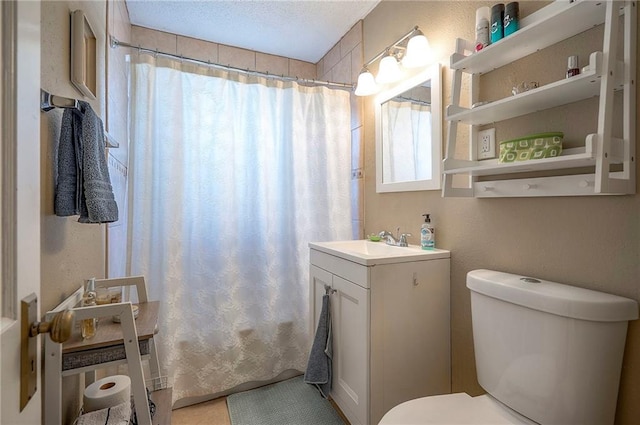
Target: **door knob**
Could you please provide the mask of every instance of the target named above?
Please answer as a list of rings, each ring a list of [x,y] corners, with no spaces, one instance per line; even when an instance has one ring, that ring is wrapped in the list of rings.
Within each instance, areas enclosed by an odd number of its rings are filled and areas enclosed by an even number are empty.
[[[73,321],[74,323],[75,313],[70,310],[65,310],[56,314],[50,322],[33,322],[30,326],[29,336],[34,337],[42,333],[49,333],[51,340],[57,343],[63,343],[71,337]]]
[[[34,292],[21,300],[21,338],[20,383],[20,412],[24,409],[36,392],[37,388],[38,363],[37,340],[37,335],[41,333],[49,333],[51,340],[57,343],[61,343],[65,341],[70,337],[75,316],[75,312],[67,310],[57,313],[50,322],[38,322],[37,296]]]

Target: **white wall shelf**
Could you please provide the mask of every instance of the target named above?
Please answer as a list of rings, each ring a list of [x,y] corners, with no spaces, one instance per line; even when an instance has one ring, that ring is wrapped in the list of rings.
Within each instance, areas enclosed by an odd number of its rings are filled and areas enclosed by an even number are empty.
[[[574,168],[595,167],[597,157],[597,134],[592,134],[587,136],[585,147],[565,149],[560,156],[526,161],[518,161],[510,163],[500,163],[497,159],[478,161],[466,161],[454,160],[450,162],[445,161],[445,169],[448,164],[451,168],[445,170],[445,174],[453,175],[458,174],[467,174],[473,176],[484,176],[531,172],[538,172]],[[610,163],[619,164],[623,162],[624,154],[624,141],[620,139],[613,139],[611,152]]]
[[[589,70],[572,78],[560,80],[535,89],[470,109],[452,105],[447,108],[446,119],[472,125],[482,125],[504,120],[571,103],[599,95],[602,64],[602,52],[594,52],[590,58]],[[618,84],[618,89],[623,85]]]
[[[509,197],[522,196],[574,196],[635,193],[635,97],[637,14],[635,1],[598,2],[579,0],[572,2],[557,0],[524,19],[520,30],[478,52],[471,52],[472,43],[458,38],[455,53],[451,56],[452,80],[452,104],[447,107],[446,116],[449,126],[446,157],[443,163],[444,173],[443,196]],[[476,152],[478,126],[494,123],[572,103],[598,96],[597,132],[586,136],[584,146],[567,149],[558,157],[501,164],[497,159],[478,161]],[[604,27],[602,50],[591,54],[588,68],[582,74],[550,83],[538,88],[471,108],[459,106],[463,72],[472,74],[471,103],[479,102],[477,86],[480,74],[491,71],[603,23]],[[471,125],[469,159],[454,158],[452,153],[456,152],[458,124]],[[622,90],[622,135],[613,136],[614,91]],[[566,177],[567,170],[590,167],[593,174]],[[468,176],[467,186],[454,186],[454,176]],[[479,181],[477,177],[495,176],[510,175],[507,181],[503,177],[493,182]],[[544,172],[545,176],[524,178],[516,174]],[[622,22],[622,41],[617,39]]]
[[[572,3],[561,0],[556,0],[555,2],[527,18],[522,19],[522,27],[514,33],[483,49],[480,54],[464,55],[461,51],[452,55],[450,67],[454,70],[458,69],[468,73],[481,74],[496,69],[543,49],[572,36],[580,33],[605,22],[605,1],[599,1],[578,0]]]

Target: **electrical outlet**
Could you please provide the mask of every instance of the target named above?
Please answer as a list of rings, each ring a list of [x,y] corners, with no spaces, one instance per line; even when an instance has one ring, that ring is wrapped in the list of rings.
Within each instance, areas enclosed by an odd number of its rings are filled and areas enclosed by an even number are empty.
[[[484,130],[478,132],[477,145],[477,159],[484,159],[495,158],[496,154],[495,128],[492,128]]]

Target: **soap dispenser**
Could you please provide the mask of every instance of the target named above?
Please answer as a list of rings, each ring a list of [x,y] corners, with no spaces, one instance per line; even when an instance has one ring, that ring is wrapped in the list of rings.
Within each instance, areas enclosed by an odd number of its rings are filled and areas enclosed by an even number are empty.
[[[430,250],[435,248],[435,229],[432,222],[429,214],[422,214],[425,218],[425,222],[421,225],[421,248],[425,250]]]

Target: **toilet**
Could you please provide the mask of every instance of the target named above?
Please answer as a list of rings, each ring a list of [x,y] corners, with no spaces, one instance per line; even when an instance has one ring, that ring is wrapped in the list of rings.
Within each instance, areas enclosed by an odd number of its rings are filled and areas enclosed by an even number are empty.
[[[618,296],[557,283],[490,270],[474,270],[467,274],[467,286],[470,290],[475,356],[478,381],[487,394],[475,397],[462,393],[426,397],[408,401],[388,410],[379,425],[420,424],[613,424],[628,321],[638,319],[638,305],[636,301]]]

